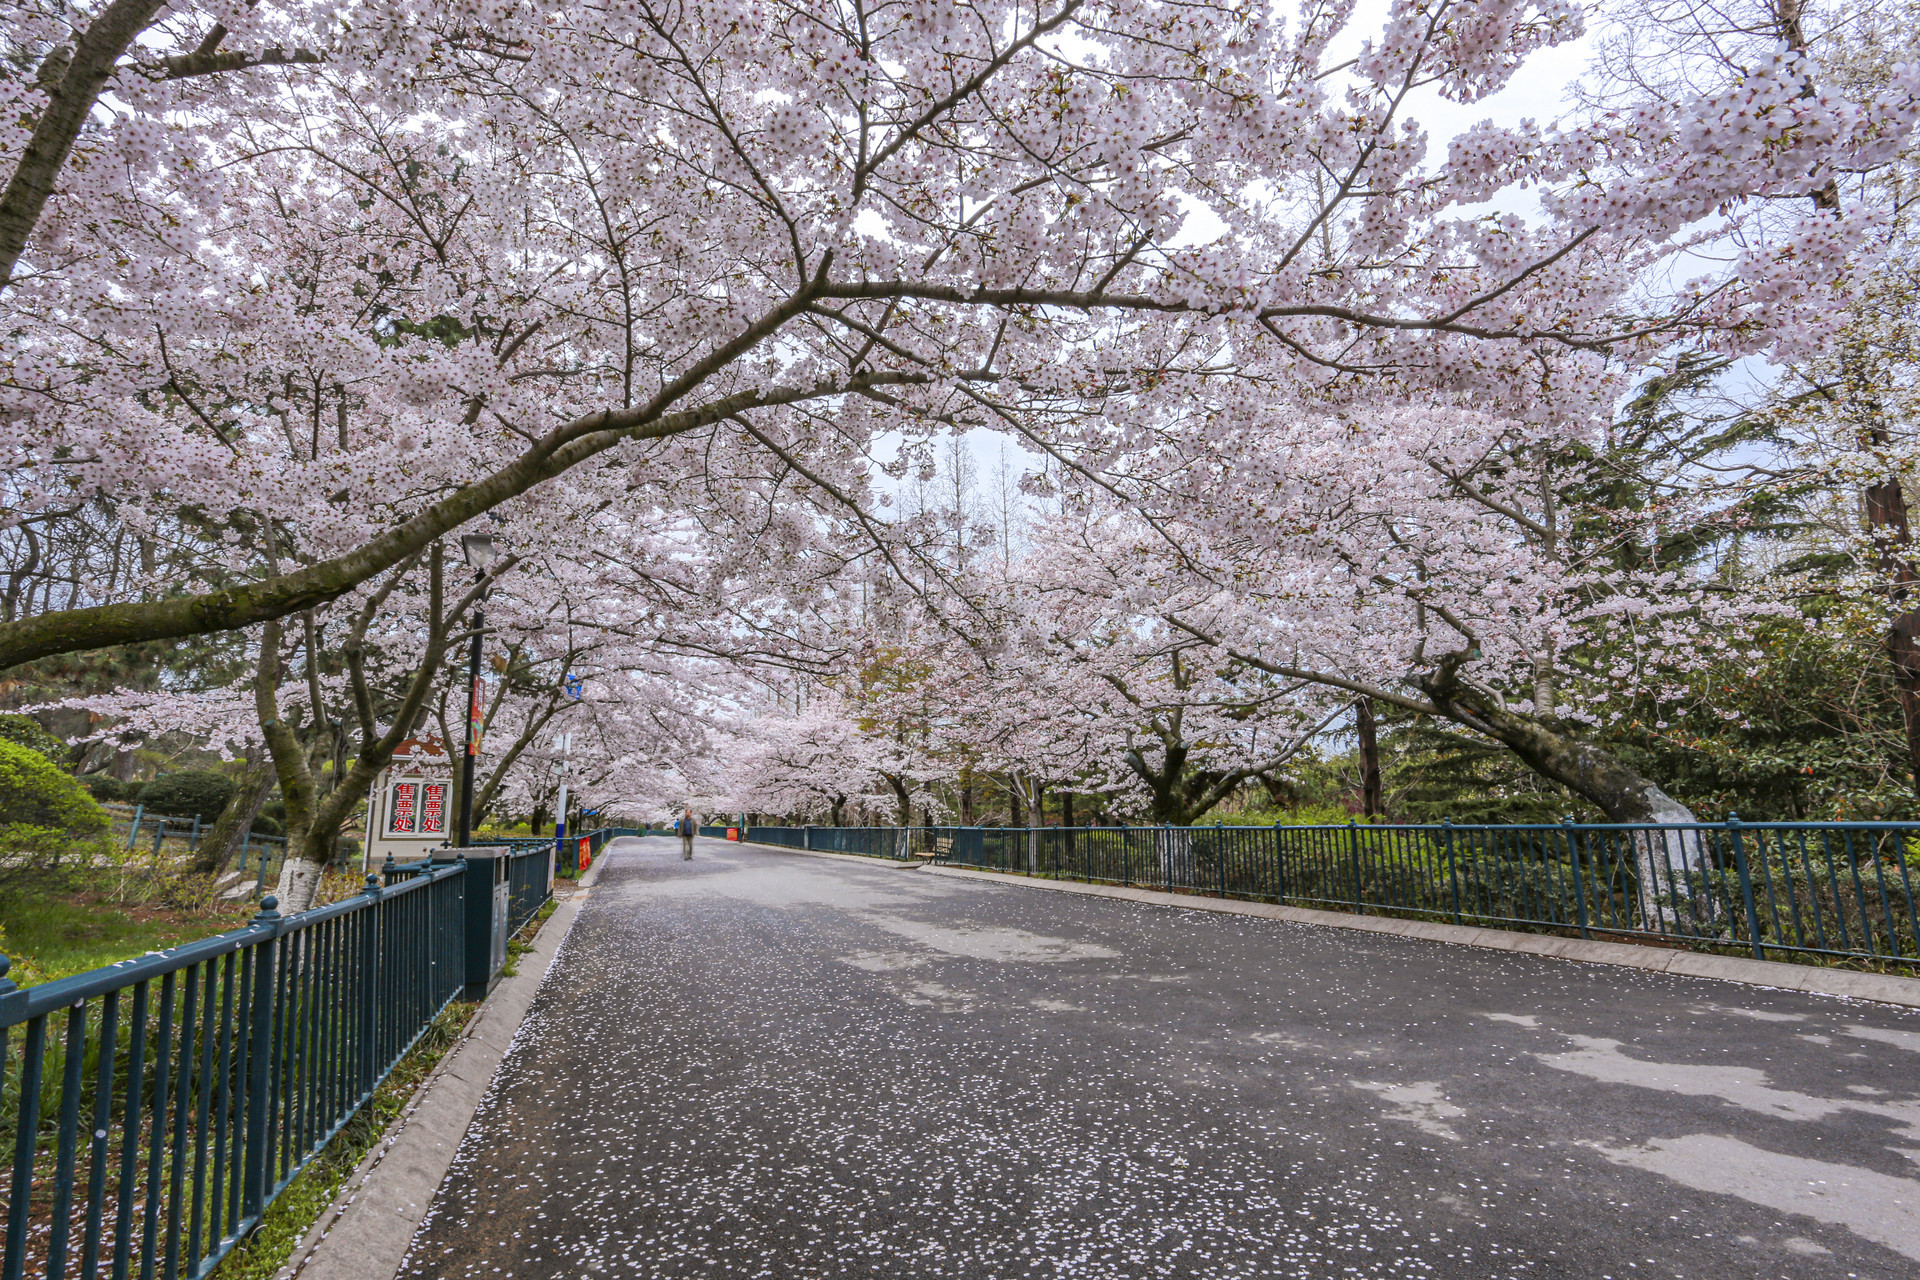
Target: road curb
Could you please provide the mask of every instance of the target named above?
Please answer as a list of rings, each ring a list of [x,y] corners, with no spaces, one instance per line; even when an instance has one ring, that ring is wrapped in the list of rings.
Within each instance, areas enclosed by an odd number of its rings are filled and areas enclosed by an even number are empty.
[[[343,1185],[335,1200],[316,1222],[274,1280],[386,1280],[395,1276],[499,1065],[604,864],[605,857],[598,858],[535,935],[531,949],[521,957],[518,973],[498,985],[379,1141]]]
[[[1920,979],[1831,969],[1687,951],[1432,922],[1368,916],[1220,898],[1208,898],[1127,887],[1061,881],[942,866],[928,866],[926,873],[1173,907],[1287,921],[1302,924],[1388,934],[1587,963],[1606,964],[1680,976],[1706,978],[1920,1009]]]

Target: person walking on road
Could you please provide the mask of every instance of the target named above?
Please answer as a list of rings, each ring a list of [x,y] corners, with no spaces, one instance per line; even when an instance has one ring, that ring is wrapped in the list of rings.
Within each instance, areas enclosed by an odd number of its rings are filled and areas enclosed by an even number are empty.
[[[684,860],[692,860],[694,839],[699,826],[688,807],[676,824],[676,829],[681,838]]]

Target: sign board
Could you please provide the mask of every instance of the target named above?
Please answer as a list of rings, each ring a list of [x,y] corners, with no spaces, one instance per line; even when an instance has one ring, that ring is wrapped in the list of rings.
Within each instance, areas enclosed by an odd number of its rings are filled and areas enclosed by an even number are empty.
[[[390,856],[399,861],[413,861],[427,857],[448,840],[453,794],[449,757],[438,739],[407,739],[396,750],[392,762],[377,776],[370,798],[368,818],[367,865],[377,865]]]

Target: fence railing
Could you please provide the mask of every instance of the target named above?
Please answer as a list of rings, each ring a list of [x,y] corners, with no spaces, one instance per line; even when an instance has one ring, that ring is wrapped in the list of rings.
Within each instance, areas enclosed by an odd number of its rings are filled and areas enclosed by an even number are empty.
[[[258,1224],[267,1206],[366,1099],[463,985],[463,865],[430,866],[403,881],[298,915],[280,917],[269,898],[250,927],[22,991],[0,980],[0,1138],[11,1152],[0,1277],[202,1277]]]
[[[1734,819],[1721,823],[1662,824],[1420,825],[1357,824],[1295,827],[895,828],[755,827],[746,834],[755,842],[898,858],[920,856],[989,870],[1369,912],[1743,951],[1760,958],[1817,957],[1920,964],[1920,914],[1914,907],[1920,870],[1920,823],[1746,823]]]
[[[539,841],[528,846],[512,849],[507,860],[507,880],[509,887],[508,935],[516,934],[531,920],[548,897],[553,870],[550,841]]]
[[[745,837],[748,841],[821,851],[847,853],[873,857],[903,859],[932,848],[935,841],[952,838],[954,833],[980,830],[975,828],[821,827],[782,827],[756,826],[747,828]]]

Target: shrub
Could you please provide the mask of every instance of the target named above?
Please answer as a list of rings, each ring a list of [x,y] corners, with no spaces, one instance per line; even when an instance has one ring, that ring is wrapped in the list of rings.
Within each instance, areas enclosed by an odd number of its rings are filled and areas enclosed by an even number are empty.
[[[225,776],[206,770],[188,770],[163,775],[145,785],[139,792],[138,801],[151,813],[183,818],[199,817],[203,822],[212,822],[226,806],[236,790],[236,784]]]
[[[251,828],[252,834],[259,836],[284,836],[285,829],[282,823],[273,817],[262,813],[254,819]]]
[[[82,776],[77,779],[80,783],[96,801],[105,802],[125,800],[130,794],[138,789],[137,784],[128,784],[110,775],[102,774],[91,774]]]
[[[30,717],[19,714],[0,714],[0,739],[33,750],[58,765],[68,756],[68,748],[64,742]]]
[[[110,826],[108,816],[78,782],[38,752],[9,741],[0,741],[0,823],[46,828],[83,837],[105,832]]]

